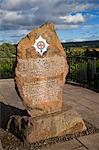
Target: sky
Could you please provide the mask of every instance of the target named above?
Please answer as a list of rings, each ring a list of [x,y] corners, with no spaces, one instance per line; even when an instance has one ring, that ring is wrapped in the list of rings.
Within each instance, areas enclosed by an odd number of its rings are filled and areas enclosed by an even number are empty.
[[[43,24],[46,22],[52,22],[55,24],[55,28],[61,42],[81,41],[98,40],[99,40],[99,0],[0,0],[0,43],[7,42],[14,43],[18,43],[20,39],[30,32],[33,28]]]

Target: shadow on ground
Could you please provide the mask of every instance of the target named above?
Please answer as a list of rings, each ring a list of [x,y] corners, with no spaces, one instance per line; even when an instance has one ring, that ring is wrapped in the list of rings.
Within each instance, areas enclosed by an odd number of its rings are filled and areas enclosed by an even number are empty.
[[[23,110],[9,105],[3,104],[5,103],[0,102],[0,127],[4,129],[8,128],[7,127],[7,124],[9,120],[12,115],[28,116],[29,116],[26,110]]]

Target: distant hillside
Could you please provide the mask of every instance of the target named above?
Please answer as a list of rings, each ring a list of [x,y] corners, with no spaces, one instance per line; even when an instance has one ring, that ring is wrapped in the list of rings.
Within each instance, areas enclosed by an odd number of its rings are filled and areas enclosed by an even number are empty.
[[[99,40],[94,40],[96,41],[90,41],[76,42],[70,42],[62,43],[63,47],[84,47],[95,48],[99,48]]]
[[[99,52],[99,40],[95,41],[91,41],[79,42],[72,42],[62,43],[63,47],[67,50],[66,51],[68,55],[68,49],[70,54],[71,55],[75,55],[73,54],[78,55],[79,55],[85,51],[87,50],[87,51],[89,50],[94,51],[94,50]],[[17,52],[16,48],[17,46],[15,43],[14,45],[9,43],[4,43],[0,45],[0,57],[11,57],[9,56],[13,57],[16,56],[16,50]]]

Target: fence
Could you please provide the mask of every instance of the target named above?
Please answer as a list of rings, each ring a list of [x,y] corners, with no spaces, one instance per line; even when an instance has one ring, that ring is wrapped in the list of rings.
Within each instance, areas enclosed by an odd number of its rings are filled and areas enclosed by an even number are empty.
[[[99,59],[98,59],[95,57],[84,57],[86,56],[82,57],[77,56],[75,57],[67,57],[68,62],[69,66],[69,72],[67,80],[68,82],[82,86],[99,91]]]
[[[95,89],[93,90],[99,91],[99,59],[98,59],[95,57],[82,57],[76,56],[74,57],[67,57],[67,59],[69,66],[69,72],[67,78],[67,82],[79,85],[90,88],[91,89]],[[15,74],[16,57],[15,56],[13,57],[0,57],[0,79],[14,78]]]

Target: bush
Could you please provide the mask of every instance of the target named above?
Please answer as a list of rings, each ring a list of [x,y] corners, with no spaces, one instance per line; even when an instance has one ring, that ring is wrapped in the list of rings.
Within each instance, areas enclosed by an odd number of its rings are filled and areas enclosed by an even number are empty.
[[[15,63],[15,59],[13,60],[9,58],[4,58],[6,59],[2,58],[0,61],[0,78],[13,78],[14,76],[14,69]]]

